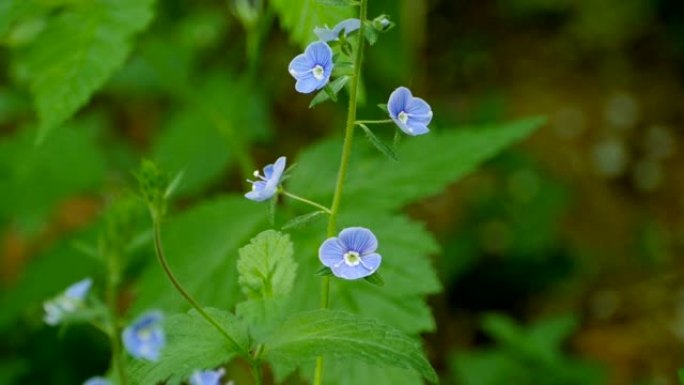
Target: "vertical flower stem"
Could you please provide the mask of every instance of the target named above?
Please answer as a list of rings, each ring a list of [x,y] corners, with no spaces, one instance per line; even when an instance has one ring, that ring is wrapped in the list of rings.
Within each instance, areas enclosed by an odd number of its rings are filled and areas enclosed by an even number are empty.
[[[235,351],[240,352],[242,356],[249,360],[250,364],[253,363],[249,353],[238,344],[216,320],[207,313],[204,310],[196,300],[184,289],[171,270],[166,259],[162,246],[159,220],[156,215],[153,216],[154,228],[154,239],[156,252],[159,262],[168,278],[176,289],[195,310],[225,338],[232,346],[231,346]]]
[[[113,370],[118,377],[118,384],[123,385],[127,385],[127,380],[124,367],[120,337],[121,333],[119,326],[119,322],[117,300],[117,294],[120,274],[119,259],[119,254],[115,251],[107,253],[108,270],[105,296],[110,318],[110,326],[107,333],[109,337],[112,351],[112,364]]]
[[[354,71],[350,87],[350,94],[343,146],[340,164],[327,227],[327,236],[332,238],[337,232],[337,221],[347,169],[352,148],[357,108],[357,95],[359,86],[365,39],[363,30],[365,27],[363,23],[367,18],[367,0],[360,0],[359,4],[360,8],[359,18],[361,21],[361,27],[358,32],[355,56],[353,61]],[[321,308],[326,309],[329,305],[330,277],[326,276],[322,278],[321,303]],[[321,385],[324,361],[322,356],[318,356],[316,362],[316,366],[314,376],[314,385]]]

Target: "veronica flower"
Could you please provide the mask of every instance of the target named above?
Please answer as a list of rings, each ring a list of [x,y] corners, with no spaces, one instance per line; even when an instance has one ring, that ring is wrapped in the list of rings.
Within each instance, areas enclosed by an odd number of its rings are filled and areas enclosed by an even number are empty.
[[[269,164],[263,168],[264,176],[260,175],[258,170],[255,170],[253,175],[258,179],[257,181],[248,180],[252,185],[252,190],[244,195],[245,197],[251,200],[259,202],[269,199],[277,192],[278,185],[280,184],[286,164],[286,157],[280,156],[274,164]]]
[[[361,25],[360,19],[355,18],[351,18],[342,21],[336,25],[331,29],[326,26],[322,28],[318,27],[314,28],[314,33],[318,36],[321,41],[326,42],[337,40],[339,38],[341,31],[346,36],[355,31],[359,29]]]
[[[330,238],[323,242],[319,249],[319,258],[323,264],[331,269],[333,274],[340,278],[351,280],[362,278],[373,274],[379,267],[382,259],[380,255],[375,252],[378,245],[377,239],[371,231],[365,228],[359,227],[353,227],[342,230],[338,236]]]
[[[107,379],[102,377],[96,376],[98,377],[92,377],[87,380],[82,384],[84,385],[111,385],[111,382]]]
[[[204,371],[195,371],[190,378],[190,385],[220,385],[220,380],[226,372],[222,368],[215,371],[210,370]]]
[[[44,321],[49,325],[53,326],[59,324],[65,316],[76,311],[84,306],[87,294],[92,285],[92,278],[86,278],[69,286],[65,291],[53,299],[43,304],[45,312]]]
[[[328,83],[334,66],[332,49],[324,42],[320,41],[309,44],[306,48],[305,52],[295,57],[290,63],[288,69],[290,74],[297,80],[295,88],[299,93],[309,93],[322,88]]]
[[[142,315],[126,328],[122,331],[122,338],[124,346],[129,353],[136,358],[154,361],[159,359],[160,353],[165,344],[165,334],[161,324],[163,317],[162,313],[158,311],[148,311]]]
[[[413,136],[425,134],[429,132],[429,128],[427,126],[431,121],[433,114],[430,105],[422,99],[417,97],[413,97],[410,90],[405,87],[399,87],[391,93],[387,106],[389,114],[392,119],[404,133]]]

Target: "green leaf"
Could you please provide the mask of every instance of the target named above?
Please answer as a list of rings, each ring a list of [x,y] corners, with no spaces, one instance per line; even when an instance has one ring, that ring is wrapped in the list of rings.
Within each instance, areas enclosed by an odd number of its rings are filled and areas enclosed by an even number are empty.
[[[54,135],[51,140],[38,147],[34,146],[35,130],[20,130],[11,136],[0,139],[0,190],[2,194],[0,201],[0,223],[6,220],[13,220],[21,232],[30,233],[45,225],[46,218],[58,203],[77,194],[84,194],[98,189],[104,179],[106,162],[101,150],[96,147],[91,128],[86,124],[75,122]]]
[[[365,23],[364,21],[363,32],[364,36],[370,45],[372,46],[377,42],[378,38],[378,32],[370,22],[366,21]]]
[[[269,343],[268,357],[276,361],[307,363],[321,355],[336,360],[354,359],[362,362],[384,366],[411,369],[419,373],[431,383],[438,383],[437,375],[423,354],[419,343],[392,327],[371,319],[364,318],[346,312],[327,310],[316,310],[298,314],[289,318],[277,332]]]
[[[364,124],[358,124],[363,130],[367,138],[372,145],[385,156],[395,161],[399,160],[394,150],[383,142]]]
[[[397,151],[402,160],[399,166],[391,160],[372,158],[358,149],[354,152],[349,168],[357,171],[350,174],[345,185],[345,201],[354,202],[355,207],[371,208],[377,211],[389,211],[398,209],[410,203],[438,193],[451,183],[455,182],[474,170],[481,163],[495,155],[506,147],[526,137],[546,121],[542,118],[529,118],[505,124],[442,132],[436,131],[404,141]],[[335,182],[337,160],[340,152],[339,143],[327,141],[304,152],[298,160],[301,165],[290,180],[288,187],[294,191],[306,191],[310,199],[317,201],[329,201]],[[384,189],[376,189],[379,185],[392,187]]]
[[[30,88],[33,95],[40,122],[38,140],[43,138],[54,128],[69,118],[88,101],[93,93],[99,89],[124,62],[131,48],[130,41],[134,34],[144,29],[152,17],[153,0],[100,0],[82,2],[60,12],[50,20],[44,30],[20,57],[20,64],[29,75]]]
[[[203,188],[219,177],[229,164],[231,160],[231,152],[224,138],[207,118],[186,109],[178,113],[172,113],[163,131],[157,136],[152,152],[154,158],[163,169],[174,175],[183,171],[183,179],[177,190],[178,195],[192,195],[201,192]]]
[[[168,317],[163,324],[167,342],[158,361],[154,362],[139,360],[129,360],[129,373],[134,384],[154,384],[163,382],[169,384],[178,384],[188,378],[195,371],[202,368],[212,368],[226,363],[240,353],[235,348],[225,337],[195,311],[191,310],[188,314],[178,314]],[[211,308],[204,308],[206,312],[215,319],[240,346],[246,352],[249,348],[249,340],[245,328],[236,317],[227,311]]]
[[[343,76],[336,79],[326,86],[323,90],[319,91],[315,97],[311,101],[308,108],[311,108],[321,103],[331,99],[331,93],[336,96],[348,81],[350,77],[348,76]],[[336,102],[335,98],[332,100]]]
[[[316,0],[273,0],[271,3],[280,19],[282,25],[290,32],[290,36],[292,40],[298,43],[301,47],[305,47],[308,43],[316,39],[313,31],[315,27],[333,26],[342,20],[356,16],[353,8],[344,8],[332,7],[321,4]]]
[[[206,201],[175,217],[170,217],[162,227],[162,238],[166,256],[174,273],[187,290],[204,306],[223,307],[235,305],[243,297],[238,286],[236,265],[239,247],[248,242],[249,238],[266,223],[266,208],[248,200],[241,196],[228,195],[218,199]],[[154,259],[150,259],[150,263],[142,274],[137,288],[138,296],[134,304],[134,310],[141,311],[149,307],[156,307],[171,311],[187,309],[187,304],[173,288]],[[154,253],[150,246],[150,254]]]
[[[293,229],[301,227],[306,225],[319,218],[327,212],[321,210],[315,211],[310,213],[298,216],[289,221],[284,225],[282,226],[282,230]]]
[[[287,295],[292,289],[295,280],[297,264],[293,261],[293,247],[289,235],[272,230],[268,230],[259,234],[251,240],[249,244],[239,250],[240,257],[237,263],[237,268],[239,275],[238,281],[244,293],[250,298],[270,298]]]

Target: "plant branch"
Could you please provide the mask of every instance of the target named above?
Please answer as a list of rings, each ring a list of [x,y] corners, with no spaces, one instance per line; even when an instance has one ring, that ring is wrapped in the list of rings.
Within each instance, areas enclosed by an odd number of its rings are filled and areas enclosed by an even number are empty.
[[[284,190],[279,191],[284,195],[291,198],[310,205],[312,206],[320,209],[328,214],[331,214],[332,212],[330,209],[320,204],[302,197],[296,195],[288,192]]]

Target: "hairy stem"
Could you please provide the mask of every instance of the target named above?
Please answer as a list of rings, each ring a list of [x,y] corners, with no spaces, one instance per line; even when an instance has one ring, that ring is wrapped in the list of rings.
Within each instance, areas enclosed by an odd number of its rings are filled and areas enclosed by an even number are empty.
[[[155,248],[158,259],[164,271],[171,282],[176,289],[195,310],[225,338],[230,343],[232,348],[239,352],[252,363],[248,352],[239,345],[227,332],[222,326],[207,313],[204,310],[196,300],[184,289],[171,270],[163,251],[161,239],[160,224],[158,219],[154,217],[154,234]]]
[[[342,152],[338,174],[331,206],[327,229],[327,236],[331,237],[335,235],[337,231],[337,218],[339,211],[348,164],[351,153],[356,120],[357,104],[357,95],[358,91],[363,57],[364,43],[363,23],[367,18],[367,0],[360,0],[360,9],[359,18],[361,21],[361,27],[357,34],[357,40],[355,56],[353,63],[354,73],[351,80],[347,119]],[[326,276],[322,278],[321,303],[321,308],[328,308],[329,305],[330,277]],[[324,360],[322,356],[317,357],[314,378],[314,385],[321,385],[322,381],[323,368]]]
[[[354,123],[358,125],[363,124],[376,124],[393,123],[393,120],[391,119],[384,119],[380,120],[358,120]]]
[[[288,192],[284,190],[279,191],[284,195],[291,198],[310,205],[314,207],[318,208],[328,214],[332,213],[330,209],[320,204],[302,197],[296,195]]]

